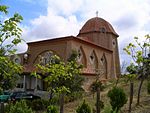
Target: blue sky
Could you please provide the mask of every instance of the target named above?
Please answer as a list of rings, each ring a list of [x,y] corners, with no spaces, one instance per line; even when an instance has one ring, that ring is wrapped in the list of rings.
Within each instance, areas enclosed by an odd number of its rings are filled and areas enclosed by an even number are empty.
[[[76,36],[81,28],[87,20],[96,16],[95,12],[98,11],[99,15],[98,16],[104,19],[109,22],[113,26],[115,30],[119,35],[118,42],[119,40],[119,47],[121,59],[121,62],[128,57],[126,55],[122,50],[124,46],[130,42],[132,42],[134,36],[139,36],[142,42],[142,38],[145,34],[150,34],[150,0],[0,0],[0,4],[4,4],[9,6],[9,16],[13,15],[16,12],[20,13],[23,17],[24,19],[20,26],[23,30],[23,34],[22,36],[27,42],[31,41],[47,39],[64,36],[72,35]],[[25,43],[19,46],[19,51],[24,53],[27,49],[27,45]]]
[[[38,2],[33,1],[29,0],[1,0],[0,2],[3,4],[7,5],[8,7],[9,5],[9,16],[10,16],[17,12],[18,13],[23,16],[24,20],[22,22],[23,24],[28,25],[30,24],[30,20],[36,18],[37,18],[41,15],[46,15],[47,11],[47,1],[45,0],[37,0]]]

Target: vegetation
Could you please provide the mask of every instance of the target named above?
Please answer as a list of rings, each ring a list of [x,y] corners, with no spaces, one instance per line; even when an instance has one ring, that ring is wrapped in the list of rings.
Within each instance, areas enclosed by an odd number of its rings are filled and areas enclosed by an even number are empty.
[[[104,90],[104,85],[100,82],[102,81],[97,80],[96,81],[92,83],[90,88],[91,90],[91,92],[95,93],[96,92],[97,93],[96,104],[96,109],[97,113],[100,113],[100,109],[104,107],[104,103],[100,100],[100,92]]]
[[[91,113],[91,109],[89,105],[85,102],[85,99],[81,105],[80,107],[79,105],[76,111],[78,113]]]
[[[133,60],[135,65],[137,66],[137,69],[136,74],[137,74],[140,81],[139,86],[137,100],[137,105],[139,105],[140,99],[140,95],[142,86],[145,79],[147,79],[150,74],[150,54],[148,49],[150,46],[150,42],[149,44],[150,37],[149,35],[145,35],[145,39],[143,43],[141,42],[140,44],[139,39],[140,38],[136,37],[134,38],[136,43],[136,45],[132,43],[129,43],[127,47],[125,48],[124,49],[125,52],[132,57]]]
[[[18,27],[18,24],[22,21],[23,17],[16,13],[15,12],[14,16],[5,20],[0,20],[0,89],[4,90],[9,89],[14,87],[17,79],[16,76],[17,75],[21,73],[21,66],[15,63],[11,60],[10,61],[10,56],[14,54],[16,51],[16,49],[14,47],[18,45],[22,40],[21,38],[21,34],[22,30]],[[0,5],[0,13],[6,15],[8,12],[8,7],[3,5]],[[9,42],[11,43],[8,43]]]
[[[147,93],[150,94],[150,81],[148,81],[147,84]]]
[[[82,68],[82,66],[78,64],[77,65],[76,59],[69,60],[67,63],[64,63],[57,55],[53,56],[51,62],[49,62],[45,65],[39,65],[38,63],[37,67],[42,74],[45,75],[46,75],[45,81],[48,83],[48,89],[50,92],[59,93],[60,95],[60,113],[63,113],[64,99],[65,95],[68,93],[74,92],[75,91],[77,92],[81,90],[82,89],[81,85],[83,80],[80,77],[80,72]],[[73,85],[70,85],[71,84]]]
[[[132,103],[133,99],[134,89],[133,91],[134,85],[134,80],[136,79],[137,75],[136,76],[137,67],[138,66],[136,66],[132,63],[126,68],[128,69],[126,69],[129,74],[126,75],[127,81],[130,81],[130,94],[129,99],[130,97],[129,102],[129,112],[131,112]]]
[[[7,107],[6,112],[11,113],[33,113],[32,109],[27,106],[26,101],[22,100],[20,101],[15,103],[15,105],[13,104],[11,104]]]
[[[108,92],[108,96],[110,99],[110,103],[112,107],[112,110],[115,111],[117,112],[115,113],[118,113],[121,108],[122,106],[123,108],[124,103],[125,105],[127,101],[127,97],[123,89],[122,89],[118,87],[113,87],[113,89],[112,89]]]
[[[58,113],[57,107],[56,106],[50,105],[49,107],[48,105],[47,112],[48,113]]]

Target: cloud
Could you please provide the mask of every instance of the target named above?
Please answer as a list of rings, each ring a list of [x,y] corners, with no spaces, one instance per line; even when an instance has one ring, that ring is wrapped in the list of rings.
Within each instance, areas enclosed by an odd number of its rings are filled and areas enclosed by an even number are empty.
[[[23,32],[24,30],[23,37],[25,37],[26,42],[27,41],[31,41],[47,39],[53,38],[70,35],[77,35],[79,31],[85,22],[89,19],[96,16],[95,12],[99,10],[99,17],[103,18],[110,23],[111,23],[120,37],[118,38],[119,42],[121,59],[125,59],[125,54],[122,50],[128,43],[133,41],[133,37],[136,36],[143,37],[144,35],[149,33],[150,17],[150,4],[149,0],[124,0],[126,1],[120,0],[121,1],[115,0],[112,1],[108,0],[62,0],[64,1],[56,0],[47,0],[47,13],[46,15],[41,15],[37,18],[32,19],[31,21],[31,25],[29,26],[23,26]],[[40,0],[45,2],[46,0]],[[34,0],[30,0],[28,1],[32,1]]]
[[[115,23],[118,28],[118,29],[123,30],[127,30],[131,29],[135,27],[137,27],[138,23],[138,20],[135,14],[128,14],[124,15],[115,22]]]

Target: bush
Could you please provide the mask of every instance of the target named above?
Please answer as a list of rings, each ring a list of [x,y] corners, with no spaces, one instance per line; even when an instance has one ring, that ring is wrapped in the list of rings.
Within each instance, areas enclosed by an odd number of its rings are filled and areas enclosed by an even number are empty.
[[[76,111],[78,113],[91,113],[91,109],[89,105],[84,101],[86,100],[84,100],[81,106],[78,107]]]
[[[81,91],[77,92],[74,92],[70,93],[65,96],[65,103],[71,102],[75,100],[79,99],[83,97],[83,92]]]
[[[20,101],[15,103],[15,105],[13,104],[9,104],[6,109],[7,109],[6,112],[11,113],[33,113],[32,109],[28,107],[25,101],[23,100]]]
[[[118,112],[121,108],[122,106],[123,108],[124,103],[125,105],[127,101],[127,97],[123,89],[122,89],[118,87],[113,87],[113,89],[108,92],[108,96],[110,99],[110,103],[112,107],[112,110],[115,111],[116,109],[116,113],[118,113]]]
[[[147,84],[147,93],[150,94],[150,81],[148,81]]]
[[[39,99],[35,100],[34,99],[31,103],[31,108],[36,111],[40,110],[44,110],[46,107],[46,106],[43,102],[43,100]]]
[[[104,102],[100,100],[99,101],[99,105],[102,110],[104,107]],[[96,107],[96,104],[95,105]]]
[[[48,113],[58,113],[58,110],[56,106],[50,105],[49,107],[48,105],[47,112]]]
[[[101,91],[103,91],[105,87],[102,83],[101,81],[95,81],[91,84],[90,89],[91,92],[96,92],[98,87],[99,87]]]

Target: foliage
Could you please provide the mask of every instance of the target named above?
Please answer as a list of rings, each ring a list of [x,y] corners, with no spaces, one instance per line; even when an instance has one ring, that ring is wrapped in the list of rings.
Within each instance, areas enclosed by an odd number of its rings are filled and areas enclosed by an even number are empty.
[[[134,37],[134,39],[136,43],[137,44],[129,43],[124,49],[124,50],[127,54],[131,56],[135,64],[136,66],[137,64],[136,72],[137,70],[136,74],[137,72],[138,77],[141,81],[140,80],[138,91],[137,104],[139,104],[140,100],[140,95],[142,87],[144,80],[148,78],[150,74],[150,54],[148,48],[150,48],[150,37],[149,35],[145,35],[145,37],[143,38],[145,38],[144,42],[140,42],[138,37]]]
[[[42,65],[38,64],[37,67],[38,71],[42,73],[43,75],[47,75],[46,76],[44,80],[48,83],[48,89],[47,89],[51,94],[52,97],[53,93],[59,93],[60,95],[60,101],[61,99],[60,106],[60,111],[63,110],[63,106],[64,98],[65,94],[70,93],[74,91],[80,91],[82,89],[81,84],[82,84],[81,82],[83,81],[81,77],[80,79],[80,75],[82,67],[82,66],[77,63],[76,60],[69,61],[65,63],[66,62],[61,61],[61,59],[57,56],[55,55],[51,57],[51,61],[46,64],[47,65]],[[34,74],[36,75],[36,71]],[[52,98],[51,96],[50,100]]]
[[[61,61],[58,63],[51,63],[51,62],[48,64],[44,66],[40,65],[38,65],[37,64],[38,70],[39,68],[42,73],[47,75],[45,79],[45,80],[48,84],[49,86],[49,90],[53,89],[56,92],[70,92],[69,90],[70,88],[68,87],[71,87],[70,83],[74,77],[72,76],[79,75],[80,73],[80,71],[81,69],[79,65],[72,61],[65,64],[65,63]]]
[[[58,110],[56,106],[50,105],[49,107],[48,105],[47,112],[48,113],[58,113]]]
[[[13,16],[13,17],[10,18],[3,21],[2,19],[0,22],[0,56],[3,56],[9,53],[10,54],[14,54],[15,51],[16,53],[16,49],[12,49],[16,46],[22,41],[21,37],[21,33],[22,31],[18,26],[19,23],[23,20],[22,16],[18,15],[20,14],[15,13]],[[9,7],[0,5],[0,11],[4,12],[6,14],[8,12],[7,9]],[[4,42],[9,42],[7,41],[11,41],[11,43],[6,43]]]
[[[148,63],[150,59],[148,59],[148,53],[149,55],[148,51],[149,53],[148,49],[150,46],[150,42],[149,44],[150,37],[149,35],[145,35],[145,41],[142,43],[139,42],[139,38],[138,37],[134,37],[135,41],[137,45],[133,44],[134,43],[129,43],[128,46],[125,47],[124,50],[127,54],[131,56],[134,62],[137,66],[137,68],[136,68],[138,72],[137,72],[139,76],[139,78],[146,78],[149,74],[144,70],[148,67],[144,65]]]
[[[85,102],[85,99],[82,104],[79,106],[78,107],[76,111],[78,113],[91,113],[91,109],[89,105]]]
[[[37,111],[40,110],[44,110],[46,107],[42,100],[40,99],[36,99],[38,100],[34,100],[31,102],[31,106],[30,106],[33,110]]]
[[[2,56],[0,56],[0,87],[4,90],[6,90],[14,87],[16,82],[15,82],[18,78],[18,76],[21,72],[22,71],[22,67],[19,65],[11,61],[8,57]]]
[[[147,84],[147,91],[149,95],[150,93],[150,81],[148,81]]]
[[[102,113],[116,113],[116,111],[112,111],[112,107],[110,105],[106,105],[104,108],[104,109]]]
[[[102,83],[101,83],[102,82],[97,80],[93,82],[90,87],[91,92],[96,92],[98,87],[99,87],[101,91],[103,91],[105,87]]]
[[[122,89],[118,87],[113,87],[113,89],[112,89],[108,92],[108,96],[110,99],[110,103],[112,107],[112,110],[115,111],[115,109],[117,113],[118,113],[118,112],[121,108],[122,106],[123,108],[124,103],[125,105],[127,101],[127,97],[123,89]]]
[[[15,105],[13,104],[10,105],[7,110],[9,110],[6,112],[13,113],[33,113],[31,108],[28,107],[26,103],[26,101],[22,100],[20,101],[15,103]]]
[[[22,31],[18,26],[18,24],[22,21],[23,17],[16,13],[15,13],[13,17],[4,20],[0,20],[0,88],[4,90],[14,87],[17,79],[18,74],[22,73],[21,72],[22,67],[19,65],[10,60],[10,55],[13,55],[16,51],[17,50],[13,48],[15,47],[22,41],[21,37],[21,33]],[[0,13],[3,13],[4,15],[8,13],[8,7],[3,5],[0,5]]]
[[[75,100],[80,99],[83,97],[83,91],[80,91],[76,92],[68,93],[65,97],[65,101],[64,99],[65,103],[71,102]]]
[[[138,70],[137,72],[138,68],[139,67],[135,66],[132,62],[129,66],[128,65],[126,69],[128,73],[128,74],[125,75],[125,78],[127,79],[127,83],[129,81],[131,81],[135,80],[137,76],[137,74]]]

